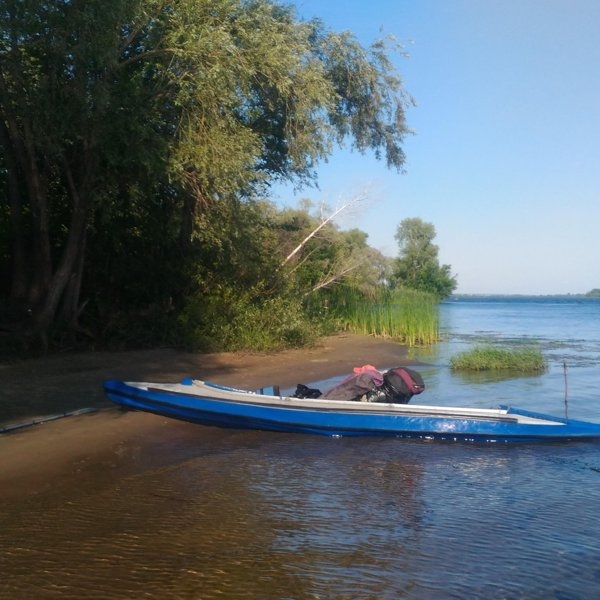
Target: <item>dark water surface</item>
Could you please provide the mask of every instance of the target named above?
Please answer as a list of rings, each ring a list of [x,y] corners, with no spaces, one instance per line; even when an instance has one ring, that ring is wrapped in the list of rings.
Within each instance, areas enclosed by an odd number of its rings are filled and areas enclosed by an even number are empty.
[[[80,471],[75,488],[71,480],[24,501],[3,503],[0,515],[0,598],[101,598],[261,599],[532,598],[583,599],[600,597],[600,444],[488,445],[381,439],[341,439],[305,435],[228,431],[174,422],[160,438],[121,446],[119,453]],[[495,406],[496,400],[561,414],[563,409],[562,362],[569,356],[570,411],[600,422],[598,402],[600,335],[599,303],[577,328],[569,319],[578,309],[537,305],[537,310],[487,301],[487,307],[460,302],[443,306],[443,325],[448,341],[422,356],[428,389],[418,402]],[[469,380],[449,373],[447,356],[477,341],[482,334],[503,342],[528,336],[539,341],[551,360],[549,373],[535,378]],[[541,311],[547,311],[546,325],[541,325]]]

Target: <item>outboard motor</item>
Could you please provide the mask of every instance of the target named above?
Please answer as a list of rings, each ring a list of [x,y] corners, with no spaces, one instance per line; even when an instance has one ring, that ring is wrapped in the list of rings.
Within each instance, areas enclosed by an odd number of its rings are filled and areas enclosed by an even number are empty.
[[[382,402],[399,403],[403,404],[408,403],[413,396],[422,393],[425,388],[424,381],[420,373],[411,369],[404,367],[400,367],[391,369],[384,373],[384,379],[383,383],[377,391],[377,397],[370,401]]]

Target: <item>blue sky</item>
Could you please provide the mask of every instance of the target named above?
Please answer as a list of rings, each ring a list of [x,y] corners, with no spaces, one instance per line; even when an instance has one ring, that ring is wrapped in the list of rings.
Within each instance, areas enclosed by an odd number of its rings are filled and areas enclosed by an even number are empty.
[[[457,277],[459,293],[546,294],[583,293],[600,286],[600,155],[598,145],[600,141],[600,0],[295,0],[299,18],[319,17],[332,31],[352,30],[364,46],[383,35],[394,35],[410,56],[394,58],[407,92],[415,99],[417,106],[408,110],[408,125],[416,134],[406,139],[406,173],[400,175],[372,156],[339,150],[319,170],[319,189],[306,189],[295,195],[291,188],[274,188],[279,203],[292,207],[300,197],[333,205],[366,190],[370,199],[361,212],[338,223],[344,228],[357,227],[369,234],[369,244],[390,256],[399,254],[394,235],[402,218],[418,217],[435,225],[440,263],[450,264]]]

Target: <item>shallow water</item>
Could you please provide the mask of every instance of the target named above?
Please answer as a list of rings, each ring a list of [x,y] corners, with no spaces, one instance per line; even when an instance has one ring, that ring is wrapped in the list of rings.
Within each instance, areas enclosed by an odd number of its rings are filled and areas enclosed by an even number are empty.
[[[509,446],[385,439],[346,439],[301,435],[221,430],[174,422],[158,438],[127,443],[101,461],[82,466],[74,476],[57,482],[51,490],[17,501],[5,500],[0,508],[0,598],[197,599],[227,598],[254,599],[540,598],[583,599],[597,597],[600,584],[600,443]],[[448,372],[447,356],[486,335],[502,341],[522,337],[521,321],[490,317],[484,307],[444,306],[443,321],[448,340],[421,358],[430,364],[422,369],[428,388],[418,402],[495,406],[499,401],[560,414],[564,407],[562,355],[569,355],[570,413],[600,421],[595,391],[598,387],[598,323],[563,333],[567,316],[546,315],[554,330],[522,326],[552,354],[549,373],[533,378],[471,380]],[[491,305],[489,311],[510,309]]]
[[[428,383],[427,393],[417,399],[422,403],[484,406],[504,404],[561,415],[564,415],[566,397],[569,417],[600,422],[600,404],[598,393],[600,386],[600,299],[540,297],[492,297],[464,299],[441,304],[440,318],[443,342],[431,348],[413,350],[414,357],[432,365],[421,370]],[[496,373],[454,374],[448,368],[449,357],[482,343],[503,344],[510,346],[525,344],[539,347],[548,361],[548,371],[542,375],[514,377]]]
[[[600,584],[600,527],[597,509],[600,498],[600,445],[592,444],[537,446],[482,446],[400,440],[342,439],[254,432],[213,431],[202,437],[193,425],[180,424],[173,428],[179,438],[170,456],[138,446],[123,447],[117,464],[98,465],[78,477],[76,489],[58,489],[15,506],[4,507],[0,524],[2,598],[406,598],[533,598],[592,598]]]

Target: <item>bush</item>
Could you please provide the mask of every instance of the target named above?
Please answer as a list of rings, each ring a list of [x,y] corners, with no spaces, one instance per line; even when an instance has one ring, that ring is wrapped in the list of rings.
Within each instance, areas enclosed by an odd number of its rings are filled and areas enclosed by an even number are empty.
[[[186,347],[195,351],[271,351],[286,348],[311,345],[320,334],[319,327],[305,316],[300,302],[294,298],[279,297],[263,298],[257,289],[244,292],[226,287],[213,291],[210,296],[189,299],[186,307],[179,317],[180,338]]]

